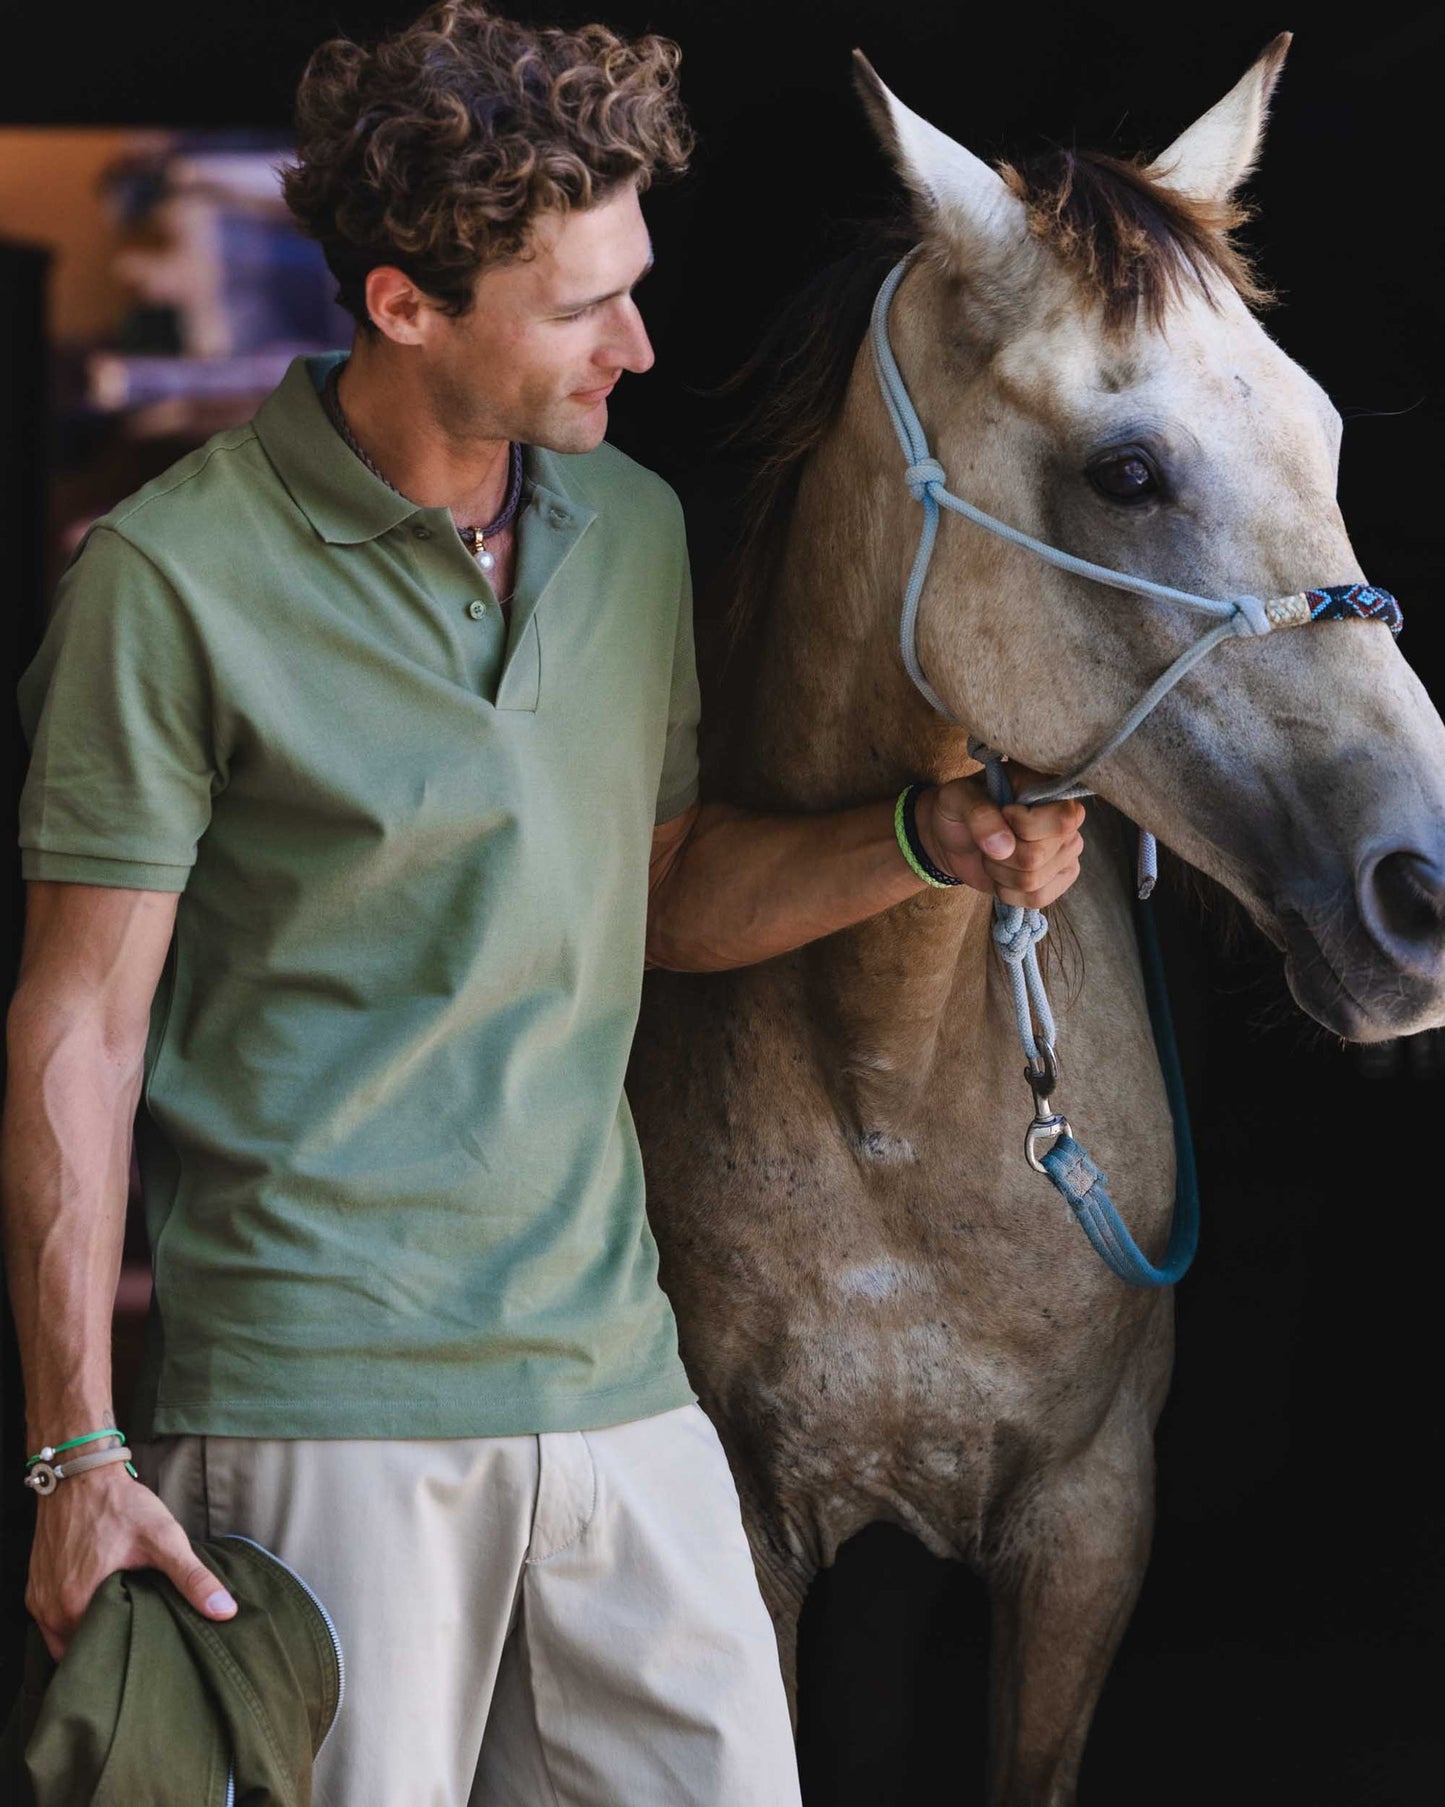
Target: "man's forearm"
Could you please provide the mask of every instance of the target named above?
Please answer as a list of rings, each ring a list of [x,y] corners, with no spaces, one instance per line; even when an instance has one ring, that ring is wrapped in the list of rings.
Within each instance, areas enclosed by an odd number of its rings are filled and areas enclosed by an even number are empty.
[[[84,1011],[72,1011],[22,987],[11,1004],[8,1026],[9,1077],[0,1147],[5,1259],[25,1382],[30,1450],[112,1424],[111,1323],[123,1241],[133,1120],[140,1089],[143,1049],[108,1045],[104,1027]]]
[[[760,816],[723,804],[706,804],[655,887],[648,942],[649,964],[678,970],[715,971],[762,961],[862,920],[907,899],[924,888],[901,855],[894,831],[892,802],[882,802],[818,816]]]

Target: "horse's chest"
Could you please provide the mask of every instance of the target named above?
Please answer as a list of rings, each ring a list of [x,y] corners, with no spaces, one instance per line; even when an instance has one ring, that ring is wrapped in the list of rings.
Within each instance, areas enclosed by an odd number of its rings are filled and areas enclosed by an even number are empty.
[[[1086,1446],[1123,1388],[1154,1367],[1151,1303],[1118,1286],[1047,1186],[1019,1160],[1016,1091],[981,1096],[978,1073],[939,1053],[935,1085],[912,1113],[906,1149],[878,1148],[858,1137],[824,1085],[801,1030],[804,998],[775,998],[756,980],[763,1001],[719,1011],[644,1044],[634,1099],[650,1167],[650,1207],[692,1381],[724,1429],[751,1491],[772,1496],[784,1513],[844,1527],[885,1515],[964,1538],[1026,1476]]]
[[[929,1285],[925,1276],[891,1257],[844,1265],[831,1277],[837,1297],[794,1312],[759,1356],[731,1374],[729,1388],[751,1421],[769,1424],[769,1487],[781,1498],[808,1499],[826,1523],[894,1516],[937,1544],[929,1527],[943,1527],[951,1549],[967,1539],[1024,1475],[1087,1440],[1118,1387],[1117,1367],[1092,1362],[1083,1326],[1052,1330],[1046,1316],[1033,1336],[1021,1337],[1014,1322],[1006,1339],[994,1327],[969,1319],[968,1302]]]

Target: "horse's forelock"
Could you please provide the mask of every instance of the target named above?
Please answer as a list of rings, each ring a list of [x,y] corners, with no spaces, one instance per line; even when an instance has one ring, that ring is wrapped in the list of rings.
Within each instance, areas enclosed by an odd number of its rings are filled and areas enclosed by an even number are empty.
[[[1271,299],[1233,236],[1250,211],[1236,199],[1212,200],[1191,197],[1167,185],[1149,165],[1100,153],[1055,149],[1018,165],[1002,164],[999,172],[1027,209],[1031,230],[1102,305],[1108,331],[1161,325],[1170,307],[1190,288],[1213,300],[1215,280],[1222,278],[1250,306],[1261,306]]]

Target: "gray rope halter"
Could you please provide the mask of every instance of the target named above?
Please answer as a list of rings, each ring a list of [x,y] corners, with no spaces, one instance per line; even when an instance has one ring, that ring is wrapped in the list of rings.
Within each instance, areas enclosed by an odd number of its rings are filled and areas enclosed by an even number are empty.
[[[1256,637],[1323,619],[1379,619],[1398,634],[1404,617],[1393,595],[1365,584],[1329,586],[1267,601],[1248,595],[1226,600],[1210,598],[1103,567],[1047,544],[977,508],[948,490],[946,470],[933,455],[888,338],[890,305],[913,254],[890,270],[876,298],[871,318],[870,342],[884,400],[906,462],[905,482],[924,510],[919,542],[905,590],[900,626],[900,649],[909,677],[934,709],[951,723],[957,720],[926,679],[917,651],[918,614],[937,539],[941,508],[946,508],[1063,571],[1114,589],[1195,610],[1213,618],[1213,624],[1165,669],[1115,727],[1066,777],[1029,788],[1017,801],[1029,805],[1091,795],[1083,780],[1092,769],[1119,748],[1191,669],[1227,637]],[[1049,1109],[1057,1071],[1055,1024],[1040,972],[1037,949],[1048,930],[1043,912],[1006,905],[995,899],[993,936],[1009,975],[1019,1035],[1036,1110],[1024,1146],[1029,1164],[1048,1176],[1068,1201],[1103,1260],[1122,1278],[1134,1285],[1172,1284],[1192,1260],[1194,1238],[1178,1215],[1164,1266],[1155,1268],[1140,1252],[1104,1190],[1104,1177],[1075,1140],[1067,1119]],[[1002,754],[971,737],[969,753],[984,762],[990,795],[997,804],[1014,800]],[[1137,895],[1147,899],[1157,877],[1157,851],[1153,835],[1140,830]]]

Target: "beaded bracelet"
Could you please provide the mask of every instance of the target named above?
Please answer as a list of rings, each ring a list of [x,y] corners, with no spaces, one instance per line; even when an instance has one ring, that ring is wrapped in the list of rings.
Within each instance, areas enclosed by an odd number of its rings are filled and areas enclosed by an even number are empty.
[[[910,868],[920,880],[933,887],[941,888],[961,886],[965,881],[939,868],[931,859],[923,845],[916,826],[915,811],[917,798],[927,786],[922,782],[915,782],[906,787],[900,794],[895,805],[894,820],[895,834],[901,851]]]

